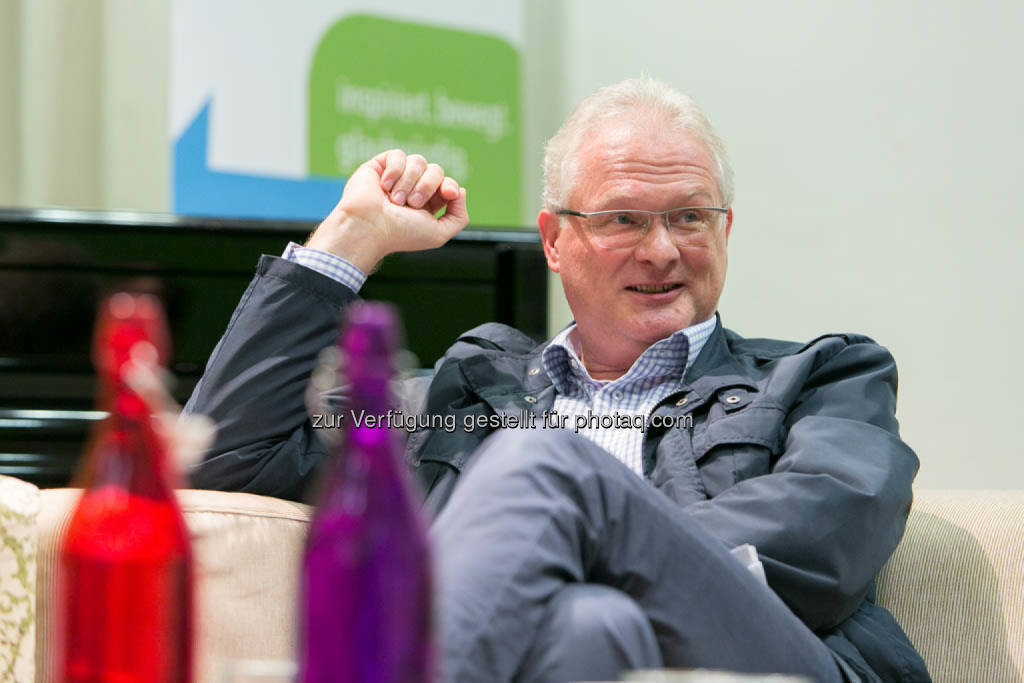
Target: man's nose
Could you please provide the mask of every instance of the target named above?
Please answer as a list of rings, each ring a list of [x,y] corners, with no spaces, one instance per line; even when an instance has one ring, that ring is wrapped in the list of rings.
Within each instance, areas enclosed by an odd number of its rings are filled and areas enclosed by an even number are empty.
[[[666,214],[659,214],[651,217],[651,223],[642,239],[635,248],[634,255],[637,260],[648,262],[657,267],[664,267],[679,258],[678,246],[673,239],[668,227]]]

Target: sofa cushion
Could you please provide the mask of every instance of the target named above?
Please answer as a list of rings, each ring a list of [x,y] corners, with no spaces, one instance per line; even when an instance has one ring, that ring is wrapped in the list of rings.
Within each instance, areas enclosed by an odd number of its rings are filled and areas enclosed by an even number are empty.
[[[192,538],[196,581],[196,657],[199,680],[220,681],[219,669],[224,661],[238,659],[293,659],[296,634],[295,612],[299,572],[311,508],[300,504],[251,494],[180,489],[177,493]],[[39,607],[37,665],[41,680],[55,680],[50,659],[53,654],[53,611],[56,607],[54,572],[61,542],[80,492],[76,489],[41,490],[42,509],[39,519],[39,542],[38,599]]]
[[[1021,680],[1024,666],[1024,536],[1020,533],[1024,514],[1024,491],[918,490],[915,497],[904,538],[878,578],[878,602],[892,612],[923,657],[935,681],[1007,682]]]

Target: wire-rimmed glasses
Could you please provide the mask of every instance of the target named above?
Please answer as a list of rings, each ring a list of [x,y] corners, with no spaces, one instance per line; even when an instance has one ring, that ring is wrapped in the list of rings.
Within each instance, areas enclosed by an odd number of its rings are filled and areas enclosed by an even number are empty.
[[[728,213],[728,208],[699,206],[675,208],[663,211],[651,211],[632,209],[618,209],[587,212],[564,209],[557,210],[555,214],[577,217],[595,244],[604,248],[616,249],[634,247],[642,241],[651,227],[655,216],[662,216],[668,231],[676,243],[682,246],[703,246],[708,243],[712,232],[718,225],[720,216]]]

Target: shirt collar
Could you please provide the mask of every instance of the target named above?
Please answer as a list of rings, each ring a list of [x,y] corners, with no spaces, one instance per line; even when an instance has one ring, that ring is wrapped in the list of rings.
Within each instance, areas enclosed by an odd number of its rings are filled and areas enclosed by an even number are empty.
[[[621,378],[615,381],[645,379],[650,377],[674,375],[681,379],[686,370],[692,365],[714,330],[717,322],[716,315],[704,321],[680,330],[648,347]],[[580,387],[588,384],[594,386],[606,383],[593,379],[586,370],[578,355],[578,328],[574,322],[557,334],[542,352],[542,359],[545,370],[559,393],[572,394]],[[681,362],[685,355],[685,364]]]

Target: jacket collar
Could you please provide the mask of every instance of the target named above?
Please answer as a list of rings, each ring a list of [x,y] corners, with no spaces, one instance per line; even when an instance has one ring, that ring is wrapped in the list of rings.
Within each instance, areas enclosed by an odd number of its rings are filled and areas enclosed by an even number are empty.
[[[541,412],[551,409],[554,403],[555,390],[552,380],[544,369],[541,352],[547,345],[546,341],[526,354],[514,354],[497,351],[486,352],[463,360],[460,364],[469,387],[498,413],[526,410],[534,412]]]
[[[525,410],[539,412],[552,409],[555,392],[553,383],[544,368],[542,353],[550,340],[523,354],[514,354],[502,351],[487,351],[463,360],[460,364],[469,387],[498,413]],[[701,406],[723,388],[742,386],[755,391],[757,386],[750,374],[732,353],[720,316],[716,313],[715,328],[694,363],[685,374],[679,391],[669,398],[687,397],[683,404],[687,412]]]
[[[690,397],[688,409],[692,409],[705,402],[723,388],[742,386],[755,391],[757,386],[750,374],[737,359],[730,349],[724,328],[721,323],[720,315],[716,314],[716,326],[714,331],[694,363],[685,374],[682,389]]]

